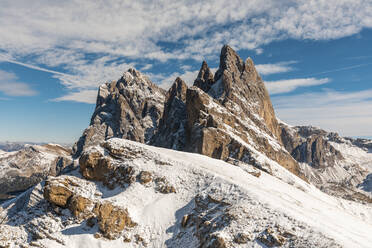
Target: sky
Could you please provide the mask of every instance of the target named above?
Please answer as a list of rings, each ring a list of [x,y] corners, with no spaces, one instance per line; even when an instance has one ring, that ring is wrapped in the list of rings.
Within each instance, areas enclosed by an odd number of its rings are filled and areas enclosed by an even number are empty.
[[[154,82],[167,90],[178,75],[191,86],[204,59],[211,68],[218,68],[220,49],[225,44],[230,44],[243,59],[252,58],[269,91],[278,118],[291,125],[312,125],[347,136],[358,137],[372,137],[372,0],[302,0],[200,1],[140,0],[136,1],[70,0],[61,1],[39,0],[0,0],[0,141],[16,141],[74,143],[88,125],[94,109],[98,85],[117,79],[132,66],[146,75]]]

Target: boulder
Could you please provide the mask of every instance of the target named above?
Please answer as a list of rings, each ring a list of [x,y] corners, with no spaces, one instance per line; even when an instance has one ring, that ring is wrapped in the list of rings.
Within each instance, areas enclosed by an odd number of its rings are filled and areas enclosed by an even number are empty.
[[[116,206],[109,202],[105,202],[101,203],[97,203],[93,211],[97,217],[100,231],[103,233],[103,236],[109,239],[114,239],[123,231],[125,227],[133,227],[136,225],[130,218],[127,210],[120,207]]]
[[[152,181],[152,174],[150,172],[146,171],[141,171],[138,176],[138,179],[141,184],[146,184]]]
[[[56,181],[47,181],[45,182],[44,193],[44,198],[51,203],[52,203],[58,206],[65,208],[68,206],[68,202],[71,197],[72,197],[73,193],[73,192],[68,186],[68,181],[66,180],[60,180]]]
[[[112,166],[110,157],[106,156],[105,156],[99,151],[90,151],[83,153],[79,160],[80,167],[80,171],[81,173],[86,179],[99,181],[106,182],[108,178],[108,175],[113,171],[114,167]]]
[[[91,211],[90,211],[94,205],[92,200],[86,197],[84,197],[79,195],[75,195],[71,197],[71,198],[68,205],[69,210],[72,212],[75,217],[83,219],[88,219],[88,217],[92,216]]]
[[[286,240],[284,237],[277,233],[271,228],[267,228],[266,230],[259,235],[258,239],[264,244],[269,247],[274,247],[281,246],[285,244]]]

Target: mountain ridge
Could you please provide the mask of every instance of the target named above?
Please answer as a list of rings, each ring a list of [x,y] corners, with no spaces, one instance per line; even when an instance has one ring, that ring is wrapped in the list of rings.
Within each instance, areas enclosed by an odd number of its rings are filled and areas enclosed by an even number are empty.
[[[61,166],[56,166],[55,154],[43,164],[44,174],[26,191],[2,204],[0,210],[0,246],[18,247],[27,244],[40,247],[111,247],[197,247],[205,248],[262,247],[370,247],[372,226],[372,165],[371,140],[350,139],[309,126],[291,126],[277,119],[268,92],[251,59],[242,60],[232,48],[226,45],[221,50],[219,69],[213,74],[204,60],[193,86],[188,86],[181,78],[177,78],[168,91],[161,89],[140,72],[130,68],[119,80],[100,85],[95,109],[89,125],[71,151],[64,151]],[[49,156],[33,148],[12,153],[0,152],[0,167],[26,169],[22,161],[28,161],[33,169],[36,158]],[[54,149],[50,146],[42,149]]]

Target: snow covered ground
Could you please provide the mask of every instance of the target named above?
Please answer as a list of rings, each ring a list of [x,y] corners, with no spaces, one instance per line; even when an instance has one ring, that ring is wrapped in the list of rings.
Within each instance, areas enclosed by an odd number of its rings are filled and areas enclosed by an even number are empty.
[[[198,247],[200,240],[197,236],[199,229],[194,225],[181,227],[182,216],[190,214],[202,214],[196,210],[195,196],[203,197],[207,196],[219,200],[212,204],[218,211],[204,216],[218,229],[211,229],[214,235],[222,237],[228,247],[265,247],[259,238],[267,227],[290,231],[295,237],[292,241],[288,240],[283,246],[306,247],[372,247],[372,207],[354,202],[333,197],[323,193],[313,186],[304,182],[284,169],[281,180],[263,172],[257,177],[249,173],[250,166],[243,164],[237,166],[201,155],[182,152],[149,146],[127,140],[114,138],[109,141],[113,147],[125,147],[132,150],[141,151],[142,155],[130,161],[117,160],[116,163],[127,163],[134,167],[136,171],[150,171],[153,175],[165,177],[176,189],[176,193],[162,194],[156,191],[151,183],[145,185],[135,182],[124,189],[119,187],[109,190],[100,183],[95,183],[96,195],[128,209],[130,216],[138,225],[132,229],[124,232],[124,236],[133,241],[128,243],[123,242],[124,237],[111,241],[93,237],[96,230],[87,228],[84,223],[69,225],[56,224],[61,217],[50,218],[46,215],[34,216],[33,221],[40,224],[50,222],[49,228],[50,236],[36,241],[41,245],[48,247],[143,247],[145,242],[148,247]],[[3,224],[2,230],[13,230],[20,241],[28,236],[22,225],[16,226],[9,220],[8,224]],[[245,244],[233,243],[237,233],[248,233],[252,239]],[[33,194],[40,196],[38,201],[43,201],[41,195],[41,184],[34,189]],[[136,235],[140,235],[144,242],[134,242]],[[74,176],[82,177],[76,170]],[[58,237],[59,242],[49,237]],[[21,216],[21,211],[14,216]],[[226,220],[227,215],[230,219]]]

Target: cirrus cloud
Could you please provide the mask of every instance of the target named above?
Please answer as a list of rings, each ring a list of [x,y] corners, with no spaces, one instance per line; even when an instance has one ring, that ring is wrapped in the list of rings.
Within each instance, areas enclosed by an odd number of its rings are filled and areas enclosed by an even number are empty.
[[[269,92],[273,95],[283,93],[287,93],[293,91],[298,88],[301,87],[307,87],[325,84],[330,82],[331,80],[328,78],[323,78],[319,79],[315,78],[298,78],[294,79],[282,80],[268,82],[264,82]]]
[[[358,33],[364,28],[372,28],[372,2],[368,0],[292,0],[281,1],[273,0],[262,1],[258,0],[246,1],[232,0],[227,3],[223,0],[190,1],[173,1],[169,0],[149,1],[145,0],[135,1],[112,0],[108,2],[96,0],[74,0],[58,1],[36,0],[31,3],[27,0],[3,0],[0,9],[0,52],[7,54],[14,61],[40,67],[57,68],[65,73],[53,75],[71,92],[91,90],[104,81],[117,78],[121,72],[131,66],[143,67],[150,63],[146,60],[152,60],[161,63],[171,60],[177,60],[214,58],[222,45],[228,43],[237,50],[248,49],[261,53],[262,46],[271,42],[290,38],[320,40],[336,39]],[[266,64],[266,73],[290,71],[290,65],[277,65],[268,69]]]

